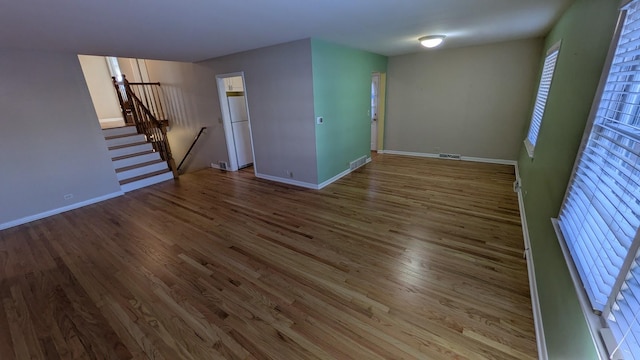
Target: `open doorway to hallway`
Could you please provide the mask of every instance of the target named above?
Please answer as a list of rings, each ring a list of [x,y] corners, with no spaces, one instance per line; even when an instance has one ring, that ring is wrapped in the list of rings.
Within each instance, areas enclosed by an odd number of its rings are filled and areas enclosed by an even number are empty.
[[[373,151],[377,150],[377,141],[378,135],[377,131],[378,109],[379,83],[380,77],[380,73],[373,73],[372,77],[371,88],[371,108],[370,112],[371,126],[371,150]]]
[[[384,124],[385,100],[386,74],[375,72],[372,73],[371,86],[371,100],[370,119],[371,125],[370,129],[371,135],[371,142],[370,151],[375,152],[382,151],[384,138]]]
[[[251,129],[250,115],[248,109],[248,105],[244,77],[243,73],[230,73],[216,76],[221,111],[222,115],[223,125],[229,158],[227,169],[233,171],[253,166],[254,174],[257,170],[254,161],[254,152]]]

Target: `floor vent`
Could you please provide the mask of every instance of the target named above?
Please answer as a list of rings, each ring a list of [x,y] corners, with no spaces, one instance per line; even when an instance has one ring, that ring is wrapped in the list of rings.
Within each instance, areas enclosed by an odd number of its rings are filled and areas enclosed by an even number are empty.
[[[357,159],[351,162],[349,166],[350,170],[354,170],[366,164],[367,158],[368,157],[364,156],[362,157]]]
[[[461,159],[461,155],[459,154],[439,153],[439,158],[452,159],[459,160]]]
[[[223,161],[219,161],[218,165],[221,170],[227,170],[228,166],[227,167],[227,162]]]

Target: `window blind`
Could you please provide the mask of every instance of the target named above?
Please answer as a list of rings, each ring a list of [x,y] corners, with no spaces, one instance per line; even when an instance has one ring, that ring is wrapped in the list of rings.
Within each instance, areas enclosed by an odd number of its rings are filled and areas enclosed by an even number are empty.
[[[525,143],[530,156],[533,156],[533,150],[537,141],[546,104],[557,60],[559,53],[559,44],[552,47],[546,56],[540,81],[529,130]]]
[[[598,105],[588,139],[578,159],[558,221],[563,236],[593,309],[600,313],[616,339],[616,348],[610,351],[626,359],[640,359],[640,259],[638,249],[640,245],[639,229],[640,225],[640,10],[640,0],[634,0],[625,7],[626,15],[609,71],[600,97],[596,100]]]

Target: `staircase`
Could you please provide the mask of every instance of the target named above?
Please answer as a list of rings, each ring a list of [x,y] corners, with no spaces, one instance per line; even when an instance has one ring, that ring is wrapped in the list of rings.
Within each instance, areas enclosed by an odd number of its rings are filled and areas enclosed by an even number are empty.
[[[155,151],[151,142],[148,142],[146,136],[138,133],[135,126],[126,126],[124,127],[106,129],[102,130],[122,191],[127,192],[154,184],[173,179],[174,175],[167,162],[161,158],[160,153]]]

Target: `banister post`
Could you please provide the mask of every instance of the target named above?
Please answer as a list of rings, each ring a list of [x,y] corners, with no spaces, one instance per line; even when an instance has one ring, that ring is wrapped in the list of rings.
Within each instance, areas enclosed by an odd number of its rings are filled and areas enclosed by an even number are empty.
[[[121,91],[120,86],[116,78],[117,77],[112,77],[113,84],[118,97],[119,102],[121,109],[122,114],[125,125],[128,121],[127,114],[127,111]]]

